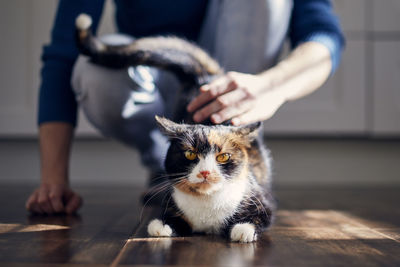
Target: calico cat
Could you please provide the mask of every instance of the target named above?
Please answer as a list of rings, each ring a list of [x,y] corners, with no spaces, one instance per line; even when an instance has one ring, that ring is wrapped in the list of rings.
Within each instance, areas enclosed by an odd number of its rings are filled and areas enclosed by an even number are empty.
[[[163,206],[164,214],[150,222],[147,229],[150,236],[167,237],[174,235],[185,236],[197,232],[224,235],[232,241],[253,242],[271,224],[275,207],[270,187],[271,177],[271,162],[268,151],[264,146],[259,133],[261,122],[239,127],[230,126],[228,122],[222,125],[214,125],[209,121],[194,125],[192,117],[186,110],[187,103],[197,94],[199,86],[225,73],[218,63],[199,47],[182,39],[174,37],[156,37],[140,38],[127,45],[115,46],[106,45],[92,35],[90,30],[91,20],[89,16],[82,14],[76,20],[78,46],[82,54],[89,56],[93,63],[113,68],[122,68],[135,65],[147,65],[168,70],[175,74],[183,85],[179,96],[180,100],[173,120],[160,117],[155,117],[162,133],[170,139],[170,145],[165,162],[166,176],[169,180],[159,188],[167,192]]]

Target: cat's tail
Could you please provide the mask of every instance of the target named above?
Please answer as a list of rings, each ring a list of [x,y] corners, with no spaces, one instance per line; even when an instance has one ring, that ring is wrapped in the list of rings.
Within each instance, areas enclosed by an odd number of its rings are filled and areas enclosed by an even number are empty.
[[[137,39],[131,43],[126,45],[109,45],[104,43],[92,34],[91,28],[92,20],[90,16],[85,14],[80,14],[76,20],[76,29],[77,44],[79,49],[82,54],[89,56],[94,63],[108,67],[115,68],[122,68],[137,65],[145,65],[152,66],[168,70],[174,73],[182,80],[186,80],[190,79],[199,83],[206,82],[209,77],[221,74],[223,71],[217,62],[213,59],[203,50],[197,46],[189,42],[179,38],[173,37],[149,37]]]

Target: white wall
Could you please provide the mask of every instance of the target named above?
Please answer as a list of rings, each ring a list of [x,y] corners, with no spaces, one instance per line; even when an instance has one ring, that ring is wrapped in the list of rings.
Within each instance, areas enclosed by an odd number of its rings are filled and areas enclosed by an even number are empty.
[[[57,6],[58,1],[52,0],[15,0],[11,1],[0,1],[0,34],[1,38],[0,49],[0,98],[0,137],[31,137],[36,135],[37,129],[36,125],[37,117],[37,98],[40,81],[39,75],[41,66],[41,62],[40,58],[43,45],[49,43],[52,24]],[[116,32],[112,16],[114,7],[111,0],[107,0],[105,8],[106,12],[103,16],[99,29],[100,34]],[[78,135],[94,135],[95,132],[85,119],[81,114],[79,131],[78,129]]]

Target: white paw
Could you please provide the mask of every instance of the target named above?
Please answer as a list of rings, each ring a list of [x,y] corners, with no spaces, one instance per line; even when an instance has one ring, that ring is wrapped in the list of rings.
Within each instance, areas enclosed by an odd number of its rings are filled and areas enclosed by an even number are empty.
[[[253,224],[249,223],[238,223],[232,228],[230,236],[231,240],[232,241],[236,241],[240,242],[245,243],[256,241],[257,237],[255,233],[255,227]]]
[[[166,224],[164,225],[161,220],[157,219],[153,219],[149,224],[147,228],[148,233],[150,236],[163,237],[170,237],[172,234],[172,230],[170,226]]]

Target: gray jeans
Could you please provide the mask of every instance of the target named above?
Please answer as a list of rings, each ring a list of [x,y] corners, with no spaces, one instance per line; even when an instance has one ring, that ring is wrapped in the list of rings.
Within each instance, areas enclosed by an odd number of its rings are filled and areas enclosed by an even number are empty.
[[[92,64],[87,57],[80,56],[75,64],[72,77],[72,86],[79,104],[91,124],[105,136],[115,139],[139,150],[143,164],[153,172],[160,172],[163,168],[163,163],[168,147],[167,139],[159,131],[155,122],[154,115],[171,116],[175,106],[177,91],[180,85],[173,75],[143,66],[131,67],[127,69],[117,70],[107,68]],[[107,36],[106,41],[116,43],[129,41],[128,37],[119,35]]]

